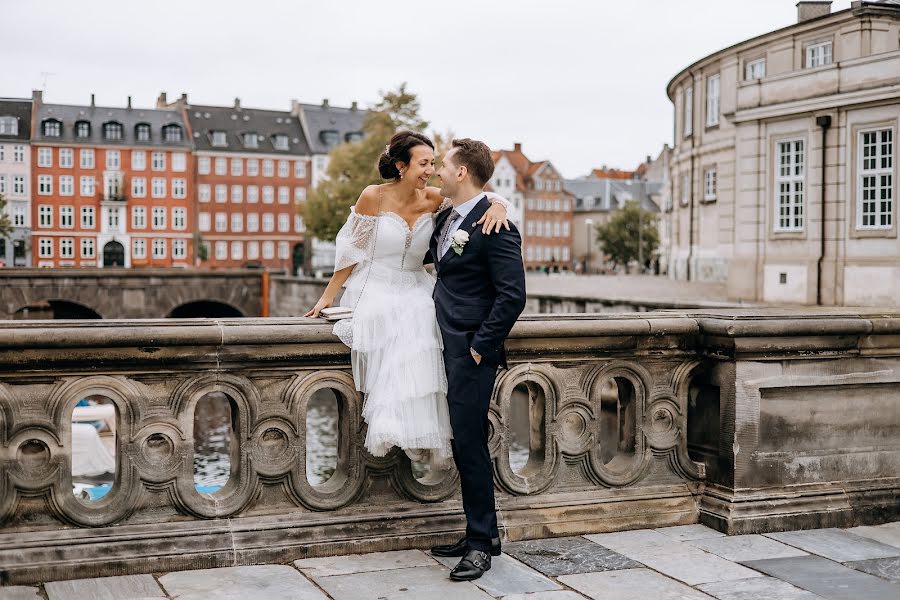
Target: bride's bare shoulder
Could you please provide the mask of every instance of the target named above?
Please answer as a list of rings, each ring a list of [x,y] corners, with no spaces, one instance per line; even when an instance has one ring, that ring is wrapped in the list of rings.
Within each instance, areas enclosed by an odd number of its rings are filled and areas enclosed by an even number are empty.
[[[379,209],[379,201],[382,194],[381,185],[369,185],[363,190],[358,199],[355,206],[355,212],[359,215],[364,215],[375,216]]]
[[[430,186],[425,188],[426,199],[428,202],[430,208],[430,212],[436,212],[439,210],[445,199],[442,195],[439,188]]]

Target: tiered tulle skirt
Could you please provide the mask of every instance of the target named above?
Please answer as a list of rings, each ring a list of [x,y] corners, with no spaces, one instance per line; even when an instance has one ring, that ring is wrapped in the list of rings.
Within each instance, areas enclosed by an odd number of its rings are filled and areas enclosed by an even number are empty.
[[[443,345],[432,298],[434,279],[423,269],[412,271],[396,270],[373,264],[366,280],[368,263],[350,277],[341,305],[354,307],[353,320],[336,324],[335,333],[350,346],[353,374],[357,390],[364,393],[363,416],[367,424],[366,448],[375,456],[382,456],[394,446],[407,450],[429,450],[431,464],[444,464],[450,460],[452,435],[446,398],[447,383],[442,354]]]

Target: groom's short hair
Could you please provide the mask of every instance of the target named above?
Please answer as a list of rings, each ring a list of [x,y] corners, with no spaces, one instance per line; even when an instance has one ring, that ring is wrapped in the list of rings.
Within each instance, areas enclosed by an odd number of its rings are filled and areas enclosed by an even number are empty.
[[[467,138],[453,139],[452,146],[455,150],[452,161],[458,166],[465,166],[472,177],[481,188],[490,180],[494,170],[494,164],[490,148],[483,142]]]

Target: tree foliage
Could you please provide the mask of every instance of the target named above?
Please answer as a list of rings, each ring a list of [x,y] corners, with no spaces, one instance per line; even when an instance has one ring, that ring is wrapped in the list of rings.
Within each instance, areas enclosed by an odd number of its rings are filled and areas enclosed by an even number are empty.
[[[307,235],[324,240],[333,240],[346,219],[350,208],[355,203],[363,189],[369,185],[383,182],[377,171],[377,161],[385,145],[396,132],[402,130],[424,131],[429,124],[419,116],[420,104],[415,94],[408,91],[405,83],[395,90],[382,93],[382,99],[367,115],[363,125],[364,137],[358,141],[339,144],[331,152],[326,178],[313,190],[301,208],[306,227]]]
[[[0,240],[8,239],[13,230],[13,226],[6,209],[7,203],[2,194],[0,194]]]
[[[629,201],[619,210],[615,211],[608,223],[596,226],[597,241],[601,244],[604,252],[615,265],[627,266],[630,262],[639,260],[639,246],[642,241],[643,248],[642,256],[645,264],[654,256],[659,244],[659,238],[657,226],[657,215],[641,208],[636,201]]]

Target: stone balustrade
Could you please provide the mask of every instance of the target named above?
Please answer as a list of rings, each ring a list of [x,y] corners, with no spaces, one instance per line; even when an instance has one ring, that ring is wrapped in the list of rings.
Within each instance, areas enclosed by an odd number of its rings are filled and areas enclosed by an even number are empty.
[[[272,319],[0,322],[0,584],[291,560],[298,558],[426,546],[457,539],[465,527],[455,470],[417,473],[405,454],[396,450],[378,459],[364,451],[365,428],[349,368],[348,353],[322,321],[299,318]],[[704,522],[729,533],[870,523],[899,518],[900,496],[900,313],[860,313],[841,309],[829,312],[721,310],[610,315],[525,316],[515,327],[508,343],[511,368],[498,374],[490,414],[497,500],[505,540]],[[115,407],[115,482],[107,493],[95,501],[73,495],[72,414],[78,401],[100,395]],[[233,441],[228,482],[215,492],[201,491],[194,479],[195,410],[210,393],[224,394],[230,405]],[[336,468],[325,481],[315,482],[307,472],[307,412],[311,401],[325,390],[338,404]],[[523,408],[528,420],[527,463],[511,464],[509,422]]]

